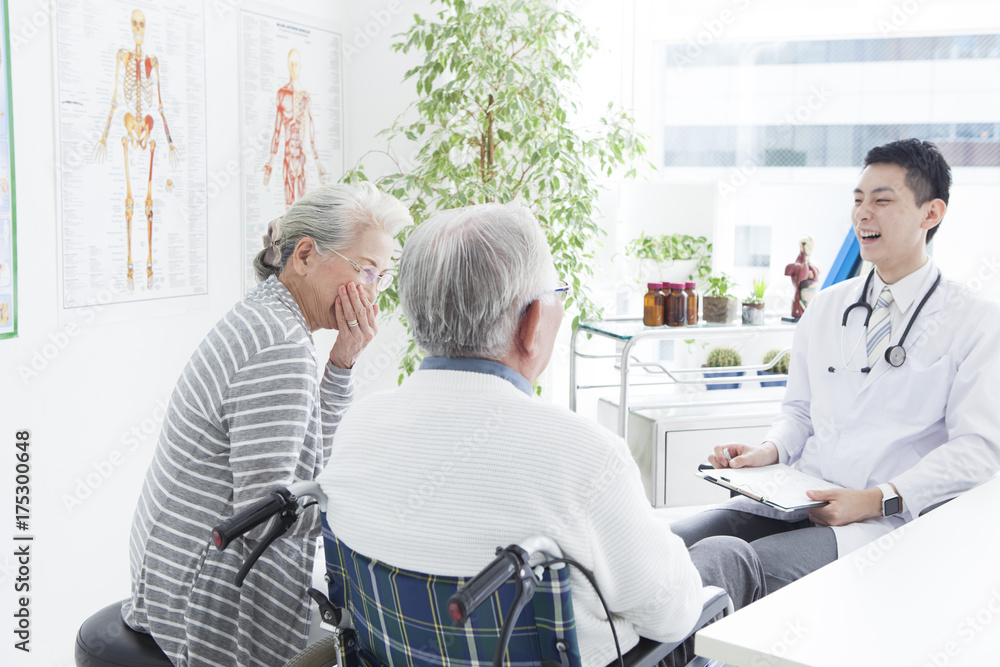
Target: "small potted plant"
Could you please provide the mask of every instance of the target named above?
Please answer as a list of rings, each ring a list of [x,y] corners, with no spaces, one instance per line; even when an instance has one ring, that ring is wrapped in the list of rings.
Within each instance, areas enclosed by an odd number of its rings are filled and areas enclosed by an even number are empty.
[[[768,285],[766,278],[763,276],[753,280],[752,289],[749,295],[742,303],[742,324],[747,325],[761,326],[764,324],[765,304],[764,298]]]
[[[790,356],[786,353],[779,358],[770,369],[758,371],[758,375],[769,375],[773,374],[780,375],[787,375],[789,367]],[[760,387],[785,387],[787,384],[787,380],[776,380],[772,381],[760,381]],[[763,358],[763,364],[769,365],[782,350],[775,348],[767,352]]]
[[[711,350],[704,366],[710,368],[725,368],[738,367],[742,365],[742,359],[740,353],[735,348],[727,347],[716,347]],[[744,376],[744,371],[717,371],[704,373],[705,378],[733,377]],[[740,383],[710,383],[705,386],[710,390],[733,389],[739,388]]]
[[[736,300],[730,291],[736,282],[724,272],[717,276],[713,275],[707,278],[708,286],[703,295],[702,308],[704,322],[711,324],[725,324],[735,319]]]

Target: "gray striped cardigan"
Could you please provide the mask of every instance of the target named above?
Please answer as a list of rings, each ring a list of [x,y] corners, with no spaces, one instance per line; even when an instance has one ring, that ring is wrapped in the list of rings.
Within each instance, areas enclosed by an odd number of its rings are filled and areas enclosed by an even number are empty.
[[[263,525],[220,553],[211,544],[211,527],[280,486],[315,478],[327,461],[334,432],[352,396],[351,372],[327,364],[321,379],[312,337],[299,307],[285,287],[273,277],[257,286],[214,327],[191,357],[172,394],[156,450],[134,516],[130,542],[132,596],[123,603],[122,617],[131,627],[151,634],[177,667],[200,665],[280,665],[305,646],[309,628],[309,605],[306,591],[310,583],[320,516],[315,508],[306,511],[293,530],[270,547],[238,590],[232,583],[237,571],[264,531]]]

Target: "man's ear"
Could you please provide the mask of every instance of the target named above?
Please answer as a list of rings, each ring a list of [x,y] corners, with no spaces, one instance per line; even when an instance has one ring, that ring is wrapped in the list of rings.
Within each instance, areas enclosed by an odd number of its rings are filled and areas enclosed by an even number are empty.
[[[927,203],[927,209],[921,224],[922,229],[929,230],[937,226],[942,220],[947,208],[947,206],[944,201],[938,198],[932,200]]]
[[[540,350],[539,341],[539,336],[541,321],[541,304],[539,300],[534,300],[519,321],[515,337],[515,343],[520,353],[527,359],[531,359],[537,356]]]
[[[310,263],[316,261],[315,244],[311,238],[305,237],[298,242],[289,259],[294,271],[300,275],[304,275]]]

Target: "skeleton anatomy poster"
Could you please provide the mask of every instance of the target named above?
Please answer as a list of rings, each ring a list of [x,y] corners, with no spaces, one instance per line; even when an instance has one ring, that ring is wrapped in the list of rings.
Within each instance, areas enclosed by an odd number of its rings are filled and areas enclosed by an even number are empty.
[[[261,248],[268,222],[279,216],[304,193],[320,184],[337,182],[343,172],[343,123],[341,35],[331,27],[319,27],[320,19],[304,19],[300,22],[276,18],[248,10],[240,10],[240,46],[244,247],[244,288],[248,289],[256,283],[251,262]]]
[[[2,43],[0,69],[0,338],[17,336],[16,220],[14,191],[13,128],[11,113],[11,78],[7,4],[4,0],[0,13]]]
[[[205,46],[203,0],[105,0],[59,0],[56,28],[60,198],[60,271],[62,301],[65,308],[207,293]]]

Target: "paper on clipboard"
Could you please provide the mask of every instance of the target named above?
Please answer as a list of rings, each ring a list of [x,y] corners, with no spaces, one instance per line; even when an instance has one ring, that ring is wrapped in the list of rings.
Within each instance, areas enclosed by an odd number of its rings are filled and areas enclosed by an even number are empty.
[[[699,470],[696,474],[709,481],[781,511],[788,512],[822,506],[828,503],[811,500],[805,493],[809,490],[818,490],[843,487],[819,478],[807,474],[784,464],[774,464],[769,466],[735,469],[723,468],[717,469]]]

